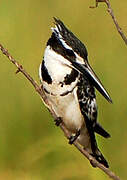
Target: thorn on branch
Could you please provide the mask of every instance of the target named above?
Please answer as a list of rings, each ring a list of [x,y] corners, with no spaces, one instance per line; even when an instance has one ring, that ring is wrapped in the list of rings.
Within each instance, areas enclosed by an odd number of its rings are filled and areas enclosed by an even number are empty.
[[[18,74],[20,71],[20,69],[17,69],[15,73]]]
[[[22,65],[18,65],[18,68],[15,73],[18,74],[20,72],[22,72],[20,71],[24,68],[23,67]]]

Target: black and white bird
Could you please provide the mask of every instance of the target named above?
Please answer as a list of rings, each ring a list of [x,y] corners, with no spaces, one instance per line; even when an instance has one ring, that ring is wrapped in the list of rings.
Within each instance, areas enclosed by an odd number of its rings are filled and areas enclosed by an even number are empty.
[[[52,34],[47,43],[47,45],[44,53],[44,57],[39,69],[39,74],[42,85],[46,95],[52,106],[57,116],[62,118],[63,121],[67,128],[72,134],[70,139],[70,143],[73,143],[74,140],[77,140],[79,144],[83,146],[98,162],[102,163],[105,167],[109,167],[107,162],[102,154],[98,148],[95,136],[95,132],[106,138],[110,137],[109,133],[105,131],[97,121],[97,106],[96,101],[95,88],[110,102],[112,102],[111,98],[90,66],[88,62],[88,54],[86,48],[82,42],[65,26],[61,20],[54,18],[55,22],[55,27],[51,28]]]

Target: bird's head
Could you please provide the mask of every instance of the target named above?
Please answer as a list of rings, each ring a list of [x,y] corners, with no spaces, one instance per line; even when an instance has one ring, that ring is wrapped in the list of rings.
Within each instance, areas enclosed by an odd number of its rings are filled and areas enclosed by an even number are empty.
[[[52,30],[52,35],[50,39],[48,40],[47,45],[48,46],[58,54],[64,57],[67,61],[65,61],[65,65],[68,60],[69,64],[67,62],[67,65],[76,70],[80,73],[86,78],[87,78],[92,85],[110,102],[112,102],[112,101],[109,95],[102,84],[99,79],[96,75],[91,67],[88,62],[88,55],[87,50],[84,44],[67,28],[62,21],[56,18],[54,18],[55,22],[55,27],[51,28]],[[62,63],[64,63],[63,61]]]

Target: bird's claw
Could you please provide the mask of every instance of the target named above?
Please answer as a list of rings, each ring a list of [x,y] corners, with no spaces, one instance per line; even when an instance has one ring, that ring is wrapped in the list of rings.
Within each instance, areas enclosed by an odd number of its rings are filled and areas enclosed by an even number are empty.
[[[77,139],[80,134],[80,129],[79,132],[78,130],[74,136],[72,134],[69,138],[69,144],[71,144],[72,145],[76,139]]]
[[[55,121],[55,125],[58,126],[62,123],[62,118],[61,117],[57,117],[54,121]]]

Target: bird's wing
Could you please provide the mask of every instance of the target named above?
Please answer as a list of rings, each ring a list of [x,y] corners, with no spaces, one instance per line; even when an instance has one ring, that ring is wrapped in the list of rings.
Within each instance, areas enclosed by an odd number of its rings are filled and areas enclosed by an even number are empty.
[[[110,137],[109,133],[105,131],[97,121],[97,110],[96,97],[94,87],[90,84],[88,80],[86,80],[81,74],[78,84],[77,95],[81,112],[83,116],[86,123],[87,129],[91,128],[89,130],[97,133],[102,136],[106,138]],[[93,137],[95,136],[93,135],[92,135]]]
[[[90,85],[89,81],[86,79],[81,75],[80,74],[80,78],[78,84],[77,94],[79,102],[81,112],[83,116],[87,116],[87,117],[92,123],[94,127],[94,124],[96,124],[97,116],[97,110],[96,99],[94,87]]]

